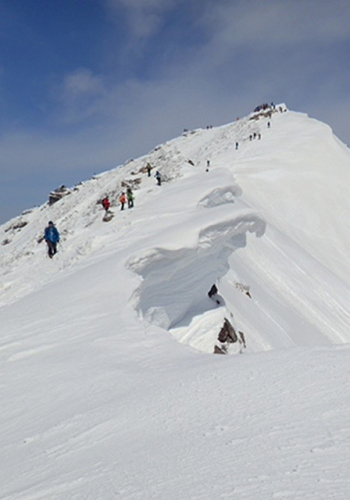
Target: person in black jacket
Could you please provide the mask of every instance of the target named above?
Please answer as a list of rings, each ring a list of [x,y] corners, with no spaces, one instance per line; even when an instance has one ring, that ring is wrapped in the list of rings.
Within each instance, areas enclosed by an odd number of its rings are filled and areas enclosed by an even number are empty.
[[[155,177],[157,181],[157,185],[160,186],[161,186],[161,175],[159,171],[156,171]]]

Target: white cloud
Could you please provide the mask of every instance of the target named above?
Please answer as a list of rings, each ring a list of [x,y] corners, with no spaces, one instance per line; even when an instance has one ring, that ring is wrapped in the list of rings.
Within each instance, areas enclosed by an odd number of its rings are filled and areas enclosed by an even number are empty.
[[[78,122],[95,116],[101,113],[102,104],[108,96],[108,91],[106,83],[103,77],[95,74],[90,70],[86,68],[78,68],[78,69],[64,76],[62,81],[54,85],[52,92],[54,99],[58,104],[58,112],[61,120],[65,122]]]
[[[104,93],[104,85],[102,79],[96,75],[93,74],[89,69],[85,68],[80,68],[65,76],[63,83],[63,91],[68,95],[74,97],[89,94]]]
[[[348,20],[350,16],[350,3],[343,0],[336,0],[332,2],[321,0],[304,0],[300,3],[293,0],[272,0],[265,2],[258,0],[228,2],[219,0],[216,4],[209,3],[201,21],[219,44],[234,47],[239,47],[243,45],[260,44],[264,46],[279,45],[293,45],[308,42],[329,43],[340,40],[349,39]]]
[[[181,4],[184,0],[106,0],[107,7],[117,16],[123,9],[126,13],[132,35],[136,39],[147,38],[155,34],[162,23],[164,14],[165,14],[176,6]]]

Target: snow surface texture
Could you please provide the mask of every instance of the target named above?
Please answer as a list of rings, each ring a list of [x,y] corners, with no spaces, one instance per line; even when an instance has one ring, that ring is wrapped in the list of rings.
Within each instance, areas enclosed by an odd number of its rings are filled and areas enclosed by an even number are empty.
[[[150,153],[70,189],[69,194],[55,204],[33,208],[0,227],[0,347],[1,447],[0,498],[8,500],[65,499],[254,499],[346,500],[350,498],[349,349],[349,298],[350,268],[346,254],[350,245],[350,230],[346,217],[349,212],[350,152],[325,125],[300,113],[276,112],[269,118],[257,113],[220,128],[193,131],[156,148]],[[213,350],[225,316],[245,335],[247,349],[232,343],[229,354],[244,352],[244,356],[213,356]],[[53,220],[62,234],[57,255],[50,261],[42,237],[48,220]],[[135,208],[121,212],[117,198],[127,182],[135,189]],[[113,217],[106,223],[100,201],[108,193]],[[219,291],[213,300],[206,295],[215,282]],[[162,187],[157,186],[153,175],[156,169],[162,173]],[[149,178],[143,169],[149,161],[154,168]]]

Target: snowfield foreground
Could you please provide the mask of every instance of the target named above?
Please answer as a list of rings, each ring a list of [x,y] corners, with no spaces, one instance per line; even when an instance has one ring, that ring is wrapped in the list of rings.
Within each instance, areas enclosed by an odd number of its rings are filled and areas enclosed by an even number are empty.
[[[223,127],[192,131],[154,149],[151,153],[67,190],[60,201],[31,209],[0,227],[0,347],[1,447],[0,498],[4,500],[145,500],[288,499],[299,500],[348,500],[350,496],[349,328],[350,268],[348,257],[350,229],[347,219],[350,207],[350,153],[325,124],[281,107],[283,112],[257,113]],[[52,260],[48,259],[42,233],[49,220],[53,220],[61,234],[58,254]],[[135,190],[135,208],[120,212],[117,198],[127,184]],[[217,339],[226,317],[237,334],[237,342]],[[114,216],[106,223],[100,201],[108,193]],[[162,187],[144,171],[148,162],[163,175]],[[208,292],[214,283],[219,291],[210,298]]]

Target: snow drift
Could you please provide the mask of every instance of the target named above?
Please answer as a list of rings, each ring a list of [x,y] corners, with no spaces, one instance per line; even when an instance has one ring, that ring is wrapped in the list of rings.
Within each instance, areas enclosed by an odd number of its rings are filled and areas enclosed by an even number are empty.
[[[226,274],[229,269],[228,258],[233,251],[246,245],[246,232],[255,232],[261,236],[264,231],[264,222],[256,215],[247,211],[201,229],[196,237],[196,243],[193,248],[180,248],[176,249],[156,248],[138,255],[130,259],[127,267],[142,276],[142,282],[139,288],[135,293],[136,307],[142,312],[142,316],[150,322],[166,329],[174,327],[190,313],[194,312],[198,314],[206,310],[201,311],[201,306],[212,284]],[[194,219],[193,233],[198,225],[198,218]],[[180,241],[182,229],[180,227],[178,237]],[[221,218],[226,215],[222,212]]]

